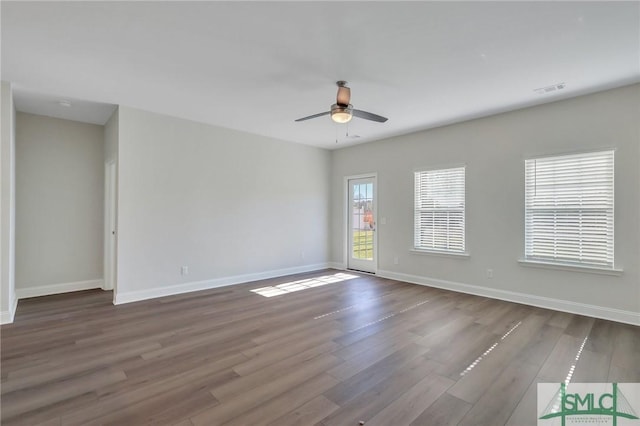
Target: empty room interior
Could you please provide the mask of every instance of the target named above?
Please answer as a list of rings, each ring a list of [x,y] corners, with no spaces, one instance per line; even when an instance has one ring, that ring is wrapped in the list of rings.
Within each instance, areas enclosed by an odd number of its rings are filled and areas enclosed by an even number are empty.
[[[1,1],[0,281],[1,425],[365,425],[370,426],[640,424],[640,2],[327,2]]]

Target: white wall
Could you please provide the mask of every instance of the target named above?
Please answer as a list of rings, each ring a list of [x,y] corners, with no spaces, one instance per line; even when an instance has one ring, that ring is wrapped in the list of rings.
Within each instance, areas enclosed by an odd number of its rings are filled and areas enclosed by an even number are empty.
[[[118,108],[116,108],[112,115],[104,126],[105,165],[109,164],[113,165],[112,171],[115,175],[111,181],[115,180],[115,186],[110,188],[111,183],[106,181],[110,177],[105,167],[105,189],[104,258],[104,271],[105,289],[114,289],[114,302],[117,291],[117,283],[115,282],[117,273],[117,233],[112,235],[112,231],[117,231],[117,199],[118,195],[117,188],[118,147],[119,143],[119,117]],[[113,190],[113,194],[107,192]]]
[[[101,286],[103,274],[103,209],[104,187],[104,143],[103,126],[29,114],[18,112],[16,122],[16,289],[19,298]]]
[[[269,275],[291,273],[325,266],[328,259],[328,224],[330,153],[324,150],[216,127],[120,106],[119,110],[118,191],[118,244],[117,303],[237,282]],[[189,267],[189,275],[180,275],[182,265]]]
[[[344,229],[344,176],[378,172],[378,218],[386,217],[386,226],[379,223],[379,271],[382,275],[568,310],[633,322],[640,322],[640,246],[640,84],[554,103],[334,151],[332,155],[332,168],[331,257],[334,262],[343,263]],[[615,148],[615,264],[624,271],[620,277],[579,272],[525,267],[517,262],[524,252],[524,160],[530,157]],[[413,243],[413,171],[425,168],[466,164],[466,217],[468,258],[413,254],[409,251]],[[493,269],[494,279],[486,278],[486,268]],[[394,266],[393,257],[399,256],[399,264]]]
[[[17,300],[15,296],[15,225],[15,111],[13,100],[12,89],[10,83],[2,81],[1,88],[0,111],[1,115],[0,168],[0,323],[9,323],[13,321]]]
[[[104,127],[104,162],[117,162],[118,152],[119,125],[118,122],[119,115],[118,114],[118,108],[116,108]]]

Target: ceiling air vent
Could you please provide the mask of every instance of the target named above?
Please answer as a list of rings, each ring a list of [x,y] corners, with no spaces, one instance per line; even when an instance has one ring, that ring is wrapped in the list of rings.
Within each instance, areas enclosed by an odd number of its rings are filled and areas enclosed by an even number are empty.
[[[539,94],[545,94],[553,92],[564,89],[566,85],[564,84],[566,83],[558,83],[556,84],[536,89],[533,91]]]

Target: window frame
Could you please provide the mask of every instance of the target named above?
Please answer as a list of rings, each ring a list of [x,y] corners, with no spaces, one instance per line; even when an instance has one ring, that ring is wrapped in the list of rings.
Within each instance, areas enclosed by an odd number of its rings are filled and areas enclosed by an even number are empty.
[[[523,266],[527,266],[554,269],[596,273],[611,275],[618,275],[623,271],[616,268],[615,257],[615,148],[603,148],[595,150],[559,153],[527,158],[523,161],[524,183],[524,207],[523,222],[524,233],[523,256],[517,261]],[[602,208],[595,207],[575,208],[569,208],[565,207],[564,212],[562,208],[549,208],[545,210],[564,213],[571,212],[580,219],[586,210],[603,212],[605,217],[610,216],[611,225],[610,234],[610,240],[606,240],[606,244],[611,246],[610,263],[600,263],[570,259],[566,257],[553,258],[549,257],[532,255],[528,254],[528,248],[533,242],[529,240],[534,237],[530,232],[534,232],[529,225],[529,216],[534,209],[529,206],[529,202],[528,162],[532,161],[558,159],[566,158],[583,156],[589,158],[590,154],[594,156],[599,154],[611,156],[610,165],[611,169],[605,171],[611,175],[610,186],[611,192],[602,198],[610,198],[610,206]],[[583,234],[579,232],[579,243],[583,244]],[[608,224],[598,229],[608,230]],[[577,187],[581,184],[577,183],[573,186]],[[581,194],[578,189],[573,191]],[[538,186],[534,183],[534,190]],[[553,224],[557,223],[555,217]],[[558,241],[557,236],[553,241]],[[606,254],[602,257],[607,258]]]
[[[413,170],[413,200],[414,204],[413,213],[413,243],[410,252],[417,254],[423,254],[450,257],[465,258],[469,258],[466,230],[467,225],[466,220],[467,207],[466,192],[466,175],[467,164],[454,164],[417,168]],[[429,247],[417,245],[418,223],[418,213],[427,209],[418,209],[418,197],[417,178],[418,174],[451,170],[461,170],[463,174],[462,199],[463,206],[462,209],[462,250]],[[461,211],[458,209],[451,209],[448,211]],[[434,212],[438,210],[433,209]]]

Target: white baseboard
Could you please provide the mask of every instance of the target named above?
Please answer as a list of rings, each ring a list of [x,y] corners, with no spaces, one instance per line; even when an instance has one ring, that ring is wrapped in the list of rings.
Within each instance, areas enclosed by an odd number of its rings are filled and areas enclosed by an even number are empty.
[[[197,291],[222,287],[266,279],[301,273],[310,272],[327,269],[331,266],[327,263],[315,264],[256,273],[239,275],[173,285],[123,293],[116,291],[114,304],[118,305],[155,298]]]
[[[345,270],[347,269],[345,264],[344,263],[334,262],[329,262],[328,264],[330,268],[340,270]]]
[[[16,288],[16,295],[17,299],[22,299],[50,295],[86,290],[99,288],[103,288],[104,283],[102,279],[96,279],[92,280],[56,284],[34,287]]]
[[[0,324],[8,324],[13,323],[17,307],[18,302],[18,298],[16,297],[15,296],[12,302],[9,307],[9,311],[0,311]]]
[[[389,271],[379,270],[377,275],[385,278],[454,291],[534,306],[559,311],[582,315],[640,326],[640,313],[631,311],[620,310],[611,308],[546,297],[484,287],[437,279]]]

